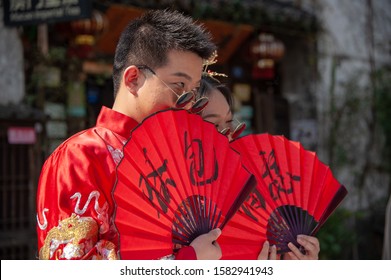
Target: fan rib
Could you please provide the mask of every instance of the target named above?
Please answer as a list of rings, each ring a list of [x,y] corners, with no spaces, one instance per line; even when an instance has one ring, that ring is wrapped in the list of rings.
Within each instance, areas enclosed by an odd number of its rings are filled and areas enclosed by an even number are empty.
[[[244,201],[248,196],[255,188],[257,183],[254,175],[251,175],[242,189],[235,202],[230,208],[227,213],[223,222],[220,226],[222,230],[226,224],[232,217],[237,211]]]
[[[182,231],[186,231],[188,235],[191,235],[191,231],[192,232],[195,230],[196,226],[194,219],[193,213],[189,210],[183,211],[182,207],[179,207],[178,211],[179,210],[182,216],[182,217],[176,212],[173,214],[180,223],[180,225],[174,221],[172,221],[176,223],[177,226],[173,229],[178,228],[182,230]],[[188,219],[185,219],[186,216],[188,216]],[[184,207],[187,208],[185,203]],[[190,218],[189,216],[190,214]]]
[[[343,198],[347,195],[347,190],[345,186],[341,184],[336,193],[336,194],[333,198],[321,217],[317,225],[313,230],[311,234],[314,235],[317,233],[320,228],[328,218],[334,211],[338,205],[342,202]]]

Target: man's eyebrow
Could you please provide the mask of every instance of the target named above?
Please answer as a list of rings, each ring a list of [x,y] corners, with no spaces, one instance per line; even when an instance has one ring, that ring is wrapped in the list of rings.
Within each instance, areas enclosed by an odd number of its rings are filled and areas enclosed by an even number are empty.
[[[171,75],[179,77],[182,77],[190,81],[191,81],[191,77],[187,74],[183,72],[174,72],[176,73],[172,73]]]
[[[187,74],[183,72],[174,72],[176,73],[172,73],[171,75],[177,77],[181,77],[185,78],[188,82],[192,82],[192,78]],[[195,88],[199,88],[201,84],[201,79],[200,79],[194,83],[196,84]]]

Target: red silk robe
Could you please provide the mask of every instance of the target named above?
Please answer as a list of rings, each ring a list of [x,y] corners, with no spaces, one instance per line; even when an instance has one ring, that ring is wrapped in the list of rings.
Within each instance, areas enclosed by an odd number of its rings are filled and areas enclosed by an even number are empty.
[[[103,107],[99,115],[96,126],[76,134],[68,139],[57,148],[46,161],[41,172],[37,194],[37,227],[39,259],[118,259],[119,238],[114,225],[113,218],[114,203],[111,194],[116,178],[115,170],[122,157],[122,148],[125,142],[130,136],[130,132],[138,124],[134,120],[116,111]],[[180,251],[176,257],[178,259],[195,259],[196,255],[192,247],[188,247]]]

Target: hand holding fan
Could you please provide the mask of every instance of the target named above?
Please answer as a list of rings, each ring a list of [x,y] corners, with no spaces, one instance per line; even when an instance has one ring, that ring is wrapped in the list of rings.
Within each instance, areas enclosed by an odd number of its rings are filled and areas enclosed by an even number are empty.
[[[282,136],[275,136],[266,134],[248,135],[231,142],[231,147],[240,153],[244,164],[249,171],[255,175],[258,184],[256,190],[251,194],[228,224],[218,241],[223,251],[223,258],[240,259],[256,259],[265,240],[269,240],[271,245],[276,245],[278,254],[290,251],[286,244],[290,242],[300,247],[296,240],[298,234],[314,235],[347,194],[347,189],[335,179],[329,167],[320,161],[315,153],[304,149],[299,142],[291,141]]]
[[[214,125],[203,120],[200,116],[191,114],[184,110],[175,110],[171,109],[157,113],[149,117],[134,130],[123,150],[123,158],[117,168],[117,181],[113,193],[116,209],[114,221],[119,233],[120,243],[120,255],[122,259],[157,259],[171,254],[183,246],[188,246],[196,237],[217,227],[222,228],[237,210],[248,195],[255,188],[256,180],[242,165],[239,154],[230,148],[228,139],[216,131]]]

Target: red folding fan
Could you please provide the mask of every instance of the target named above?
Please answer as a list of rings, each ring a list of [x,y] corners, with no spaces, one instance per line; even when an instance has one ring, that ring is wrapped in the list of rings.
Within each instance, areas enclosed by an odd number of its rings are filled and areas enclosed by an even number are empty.
[[[255,189],[256,181],[253,175],[244,168],[237,152],[230,148],[228,139],[217,131],[214,125],[205,121],[198,115],[190,114],[186,111],[170,109],[155,114],[149,117],[134,130],[123,150],[123,158],[117,168],[117,180],[113,193],[116,206],[114,221],[119,233],[120,241],[120,255],[122,259],[158,259],[171,254],[182,247],[190,244],[196,237],[217,227],[222,228],[238,209],[251,191]]]
[[[283,253],[291,250],[286,245],[291,242],[300,248],[296,240],[297,234],[314,235],[347,194],[347,189],[335,179],[329,167],[320,161],[315,153],[307,150],[298,142],[292,141],[282,136],[275,136],[268,134],[258,134],[245,136],[231,142],[231,147],[241,154],[243,163],[250,172],[254,174],[257,180],[257,186],[225,228],[219,242],[223,251],[223,258],[230,259],[256,259],[266,239],[277,247],[277,253]]]

